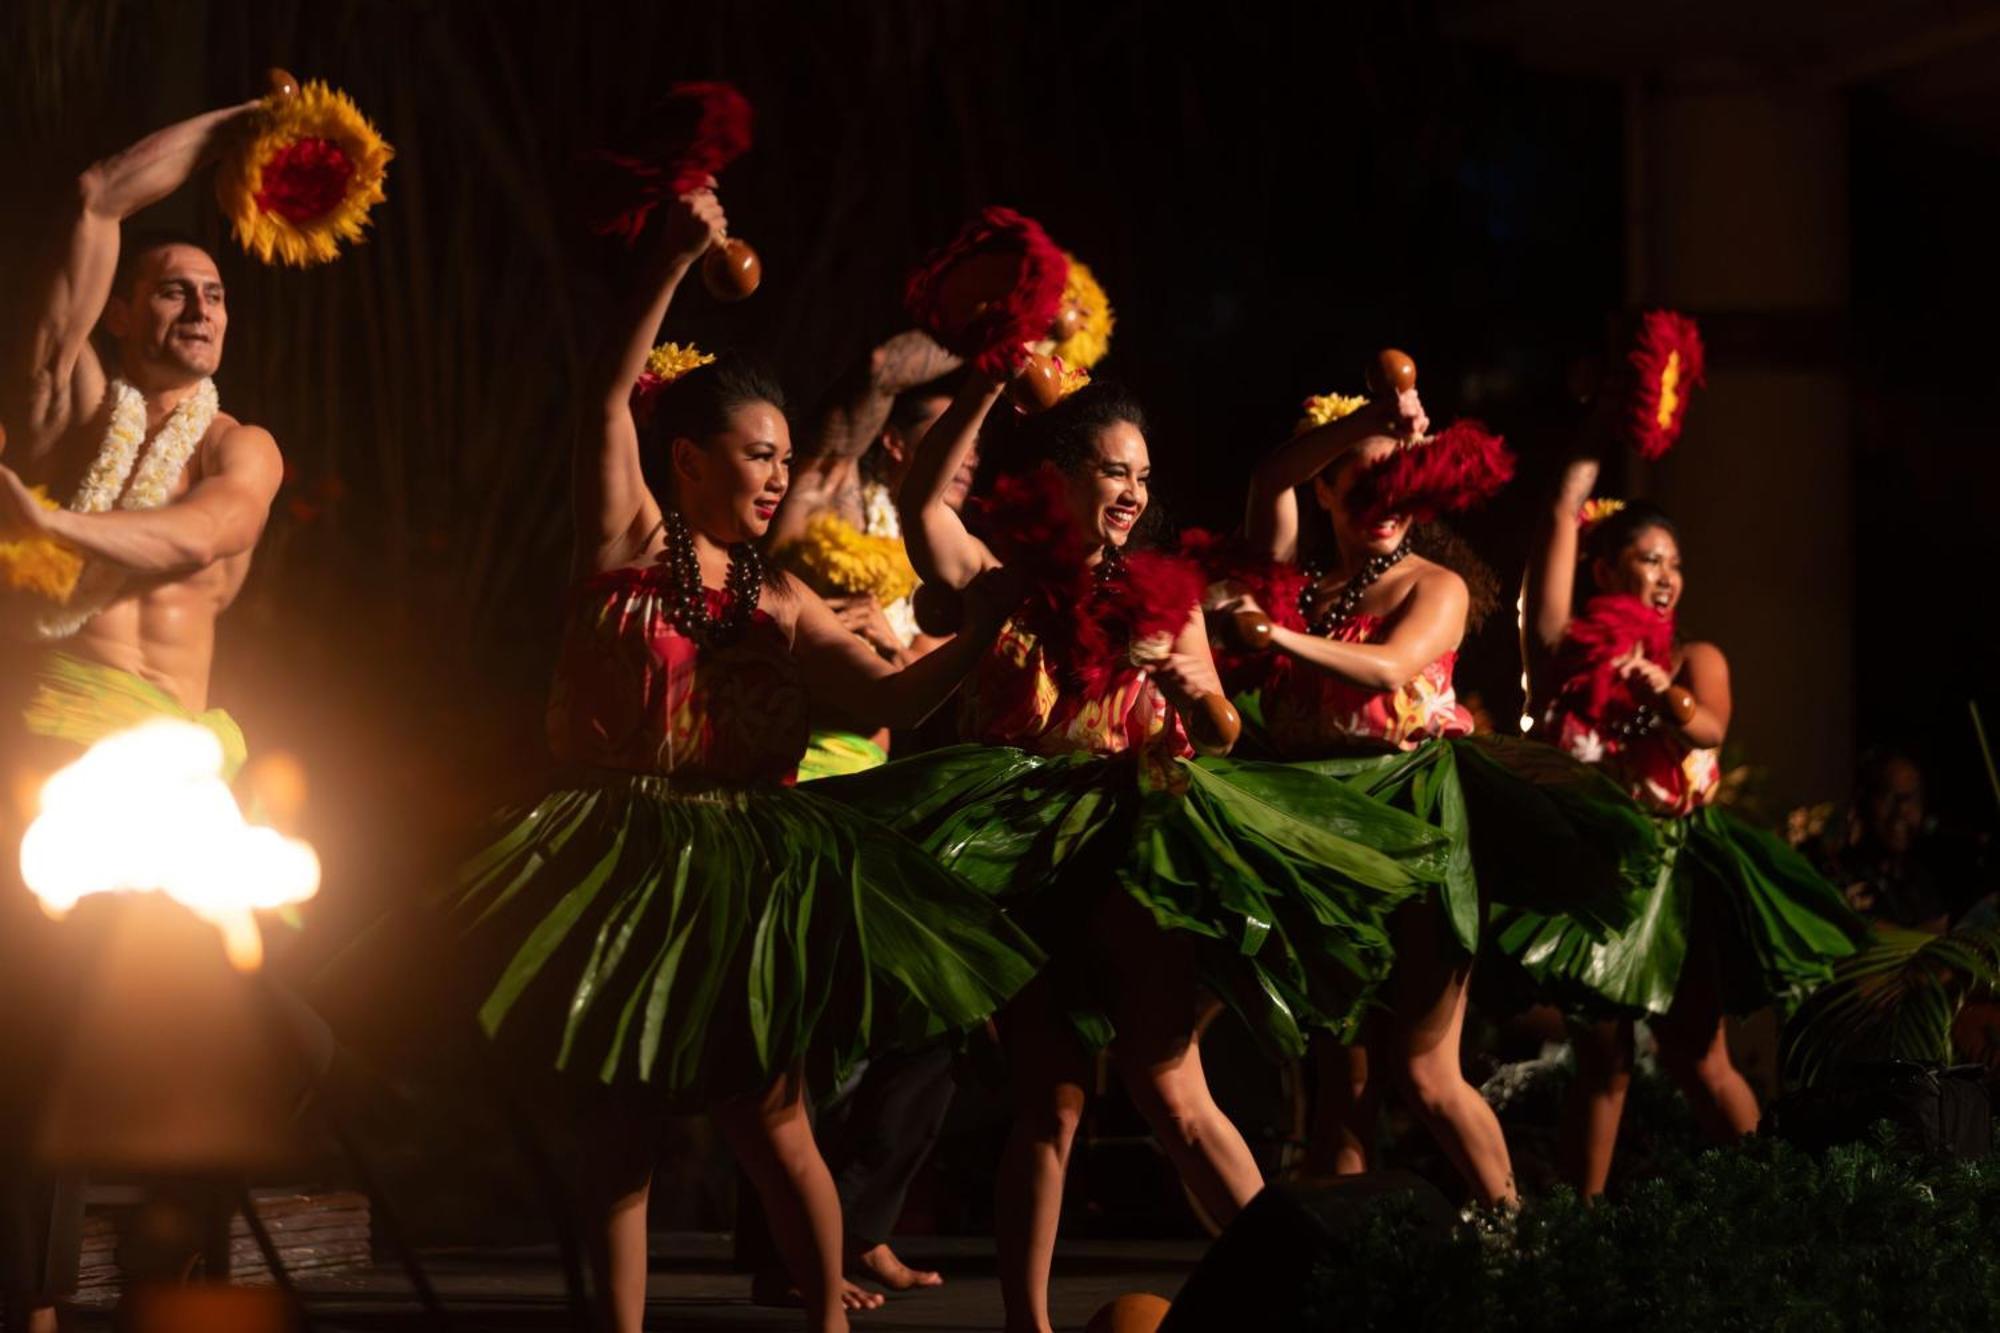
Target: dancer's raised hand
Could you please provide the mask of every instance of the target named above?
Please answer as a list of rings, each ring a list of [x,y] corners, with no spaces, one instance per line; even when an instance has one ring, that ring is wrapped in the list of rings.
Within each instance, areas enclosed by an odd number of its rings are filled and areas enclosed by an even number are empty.
[[[713,244],[719,244],[727,235],[726,215],[714,190],[712,177],[710,186],[677,198],[667,211],[662,242],[667,254],[690,265]]]

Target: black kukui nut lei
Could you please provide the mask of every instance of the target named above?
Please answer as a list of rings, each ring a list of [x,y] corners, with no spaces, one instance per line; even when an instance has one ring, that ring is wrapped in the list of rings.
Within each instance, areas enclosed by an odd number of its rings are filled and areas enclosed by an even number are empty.
[[[1298,599],[1298,613],[1308,624],[1310,633],[1317,637],[1330,637],[1354,618],[1368,589],[1411,553],[1410,539],[1406,536],[1394,550],[1368,558],[1319,617],[1313,617],[1312,607],[1320,582],[1326,571],[1322,565],[1315,564],[1307,568]]]
[[[718,618],[709,612],[692,533],[682,514],[670,512],[665,521],[666,559],[674,585],[671,617],[678,632],[704,646],[732,641],[749,626],[758,608],[764,577],[762,559],[753,544],[739,543],[729,547],[729,566],[724,582],[731,601],[725,615]]]

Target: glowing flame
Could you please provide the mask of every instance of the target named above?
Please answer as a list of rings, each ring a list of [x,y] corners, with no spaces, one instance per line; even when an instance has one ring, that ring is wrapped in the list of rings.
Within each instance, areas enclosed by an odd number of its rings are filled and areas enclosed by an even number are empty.
[[[316,894],[321,873],[317,856],[308,844],[246,822],[223,776],[223,746],[210,731],[190,723],[162,719],[103,739],[43,785],[39,813],[21,843],[22,876],[50,917],[60,919],[88,894],[160,890],[221,930],[227,954],[238,969],[252,970],[262,962],[261,938],[252,912],[303,901]]]

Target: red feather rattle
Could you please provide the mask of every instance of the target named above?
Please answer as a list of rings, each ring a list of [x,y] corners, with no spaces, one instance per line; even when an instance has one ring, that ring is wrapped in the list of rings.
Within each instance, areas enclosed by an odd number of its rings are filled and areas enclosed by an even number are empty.
[[[1012,377],[1009,393],[1024,411],[1041,411],[1059,401],[1067,386],[1063,365],[1053,358],[1030,351],[1024,344],[1050,337],[1060,323],[1069,262],[1038,222],[1010,209],[991,205],[966,224],[955,238],[914,269],[905,287],[905,307],[915,322],[947,348],[995,378]]]
[[[1458,421],[1429,439],[1411,440],[1361,473],[1348,496],[1349,507],[1364,524],[1400,514],[1415,523],[1429,522],[1444,513],[1464,511],[1490,498],[1512,479],[1515,462],[1502,437],[1489,433],[1480,422]],[[1376,394],[1387,395],[1415,387],[1416,371],[1412,359],[1396,349],[1384,349],[1368,375],[1369,386]]]
[[[586,155],[584,188],[592,201],[588,210],[592,232],[635,244],[658,204],[701,188],[751,146],[752,107],[736,88],[723,82],[690,82],[671,87],[657,112],[655,136],[640,152],[626,153],[602,150]],[[704,284],[718,300],[734,302],[750,296],[761,284],[762,262],[753,248],[740,239],[728,236],[707,250],[700,267]]]
[[[1705,351],[1696,322],[1672,310],[1655,310],[1644,313],[1635,342],[1627,358],[1636,378],[1624,426],[1627,442],[1645,459],[1652,462],[1666,455],[1681,434],[1692,389],[1705,387]]]

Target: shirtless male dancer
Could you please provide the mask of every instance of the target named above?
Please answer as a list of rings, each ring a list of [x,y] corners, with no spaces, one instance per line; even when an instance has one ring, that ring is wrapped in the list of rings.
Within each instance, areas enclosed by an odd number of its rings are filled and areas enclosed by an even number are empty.
[[[194,721],[217,732],[232,772],[245,758],[241,732],[207,702],[217,619],[240,591],[282,477],[282,459],[271,433],[219,411],[211,378],[219,366],[228,324],[224,285],[214,258],[199,245],[160,233],[120,240],[123,220],[177,190],[213,152],[232,123],[259,105],[252,101],[172,125],[82,172],[48,251],[33,260],[15,328],[0,328],[0,541],[48,535],[85,557],[85,571],[68,606],[10,598],[7,658],[0,663],[1,745],[11,753],[10,782],[26,767],[43,773],[99,738],[157,715]],[[54,1329],[53,1300],[75,1258],[64,1250],[80,1214],[75,1189],[60,1190],[49,1237],[37,1237],[50,1214],[28,1185],[14,1118],[32,1098],[42,1054],[26,1026],[11,1023],[0,1057],[0,1076],[9,1086],[0,1121],[0,1275],[7,1291],[6,1328]],[[32,960],[38,921],[7,864],[0,881],[0,969],[14,974],[5,989],[32,989],[31,969],[6,963]],[[65,505],[52,511],[36,501],[31,484]],[[91,339],[101,326],[103,355]]]

